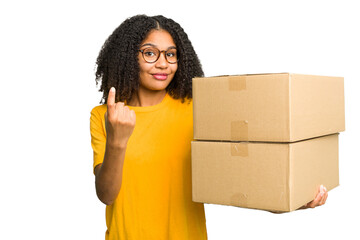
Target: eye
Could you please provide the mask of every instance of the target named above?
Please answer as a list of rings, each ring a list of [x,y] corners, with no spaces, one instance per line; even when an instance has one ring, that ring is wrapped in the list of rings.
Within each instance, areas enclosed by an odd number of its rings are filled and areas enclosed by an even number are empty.
[[[176,58],[177,55],[176,50],[168,50],[166,54],[168,56],[166,57],[172,58]]]
[[[145,55],[150,57],[155,55],[155,53],[153,52],[148,51],[143,53],[145,54]]]
[[[145,49],[144,51],[144,55],[147,57],[153,57],[157,56],[157,51],[153,49]]]

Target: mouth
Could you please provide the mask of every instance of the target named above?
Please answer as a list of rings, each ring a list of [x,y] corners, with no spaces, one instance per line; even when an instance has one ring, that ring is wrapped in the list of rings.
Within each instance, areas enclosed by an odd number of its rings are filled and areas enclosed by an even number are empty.
[[[152,74],[155,79],[158,80],[162,80],[163,81],[167,79],[168,78],[168,74],[162,73],[155,73],[157,74]]]

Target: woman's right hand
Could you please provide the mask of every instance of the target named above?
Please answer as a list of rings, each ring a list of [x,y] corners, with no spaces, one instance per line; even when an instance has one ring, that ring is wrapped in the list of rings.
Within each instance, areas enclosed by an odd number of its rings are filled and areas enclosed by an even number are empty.
[[[105,123],[107,138],[107,145],[114,147],[126,147],[128,141],[134,129],[136,121],[136,116],[134,111],[130,110],[128,106],[124,106],[124,102],[119,102],[115,103],[115,96],[116,92],[114,87],[112,87],[109,92],[107,102],[107,111],[105,114]]]
[[[122,175],[124,159],[128,141],[134,129],[136,119],[135,112],[131,110],[121,102],[115,103],[115,88],[112,87],[109,92],[107,103],[107,111],[105,114],[106,142],[106,147],[104,157],[104,161],[96,166],[94,170],[96,178],[95,177],[96,192],[100,200],[107,205],[113,204],[121,188],[122,182]]]

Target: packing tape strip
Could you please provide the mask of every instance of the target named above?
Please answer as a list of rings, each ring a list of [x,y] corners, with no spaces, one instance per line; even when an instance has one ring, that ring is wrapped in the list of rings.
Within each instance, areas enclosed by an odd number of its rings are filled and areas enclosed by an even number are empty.
[[[231,156],[236,156],[247,157],[248,155],[248,143],[241,142],[239,143],[231,142]]]
[[[236,121],[232,121],[231,124],[231,140],[234,141],[248,141],[248,121],[246,120],[240,120]]]
[[[237,91],[246,90],[246,76],[229,76],[228,79],[229,91]]]

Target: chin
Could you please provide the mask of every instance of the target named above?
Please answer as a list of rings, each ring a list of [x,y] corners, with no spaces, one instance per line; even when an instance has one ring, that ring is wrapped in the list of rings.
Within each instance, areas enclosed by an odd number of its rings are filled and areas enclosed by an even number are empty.
[[[154,91],[161,91],[166,89],[170,83],[171,82],[159,82],[161,83],[152,84],[148,86],[144,86],[147,88]]]

